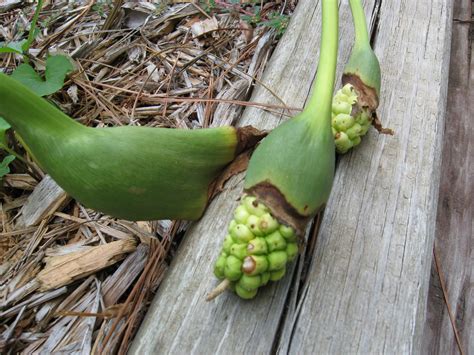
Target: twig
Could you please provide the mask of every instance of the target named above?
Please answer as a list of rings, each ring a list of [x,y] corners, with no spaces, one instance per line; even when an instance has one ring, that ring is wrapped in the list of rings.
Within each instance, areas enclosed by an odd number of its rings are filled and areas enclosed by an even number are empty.
[[[441,269],[440,263],[438,259],[437,253],[436,242],[435,242],[433,247],[433,251],[436,269],[440,282],[443,294],[444,299],[450,320],[453,330],[458,348],[461,355],[465,355],[458,332],[455,322],[452,310],[448,299],[448,295],[443,275]]]
[[[214,299],[224,292],[230,287],[230,283],[232,283],[227,279],[225,279],[218,285],[207,295],[206,300],[208,302]]]

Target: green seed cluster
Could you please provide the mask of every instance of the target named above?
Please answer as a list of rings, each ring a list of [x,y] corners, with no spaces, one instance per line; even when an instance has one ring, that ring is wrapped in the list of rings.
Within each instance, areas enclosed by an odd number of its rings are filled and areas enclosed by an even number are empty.
[[[222,251],[215,264],[214,271],[217,278],[231,280],[231,287],[239,297],[246,299],[250,299],[256,296],[259,287],[266,285],[270,281],[276,281],[281,279],[285,274],[287,264],[297,257],[298,252],[297,237],[293,229],[279,223],[271,214],[266,206],[257,202],[254,197],[247,196],[242,199],[241,203],[234,212],[234,219],[230,222],[227,236],[224,241]]]
[[[369,112],[363,109],[359,111],[353,117],[352,113],[353,105],[357,103],[357,96],[352,85],[347,83],[344,87],[337,92],[333,99],[332,108],[332,129],[336,147],[338,153],[343,154],[352,148],[358,145],[361,141],[361,137],[365,135],[370,127],[371,123],[371,116]]]

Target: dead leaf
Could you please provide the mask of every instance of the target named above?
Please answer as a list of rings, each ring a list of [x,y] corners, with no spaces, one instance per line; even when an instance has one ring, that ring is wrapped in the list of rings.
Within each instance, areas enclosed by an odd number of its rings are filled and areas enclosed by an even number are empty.
[[[194,37],[199,37],[207,33],[212,32],[218,29],[218,22],[216,18],[212,16],[212,18],[197,22],[191,25],[191,32],[193,33]]]

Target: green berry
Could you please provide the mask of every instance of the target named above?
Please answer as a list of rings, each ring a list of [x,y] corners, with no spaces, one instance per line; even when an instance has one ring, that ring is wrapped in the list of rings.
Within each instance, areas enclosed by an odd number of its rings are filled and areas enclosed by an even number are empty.
[[[291,242],[296,241],[296,235],[294,229],[291,227],[283,225],[281,225],[279,229],[280,234],[289,242]]]
[[[247,252],[251,255],[258,255],[267,254],[268,250],[267,244],[265,239],[263,238],[255,238],[248,243],[247,248]]]
[[[358,123],[362,126],[370,126],[372,120],[369,113],[365,110],[362,110],[359,114],[356,119],[357,123]]]
[[[348,135],[349,139],[354,140],[354,138],[359,137],[361,136],[362,128],[362,127],[359,123],[355,122],[353,126],[348,129],[345,133]]]
[[[258,289],[255,289],[250,291],[245,289],[238,284],[236,284],[235,287],[235,291],[237,295],[243,299],[251,299],[255,297],[258,291]]]
[[[268,212],[268,208],[267,208],[262,204],[257,202],[256,198],[254,197],[248,196],[244,198],[244,205],[248,212],[252,215],[254,215],[258,217],[262,216],[264,213]]]
[[[361,138],[362,137],[359,136],[355,137],[352,141],[353,147],[354,147],[360,144],[361,140]]]
[[[270,278],[270,272],[265,272],[261,274],[261,286],[265,286],[269,282]]]
[[[226,258],[224,273],[224,274],[227,279],[231,281],[237,281],[242,275],[241,266],[242,268],[242,261],[236,257],[232,255],[231,255]]]
[[[237,224],[237,223],[234,219],[232,220],[231,221],[229,224],[228,231],[230,234],[231,232],[235,227]]]
[[[296,257],[297,256],[299,251],[297,243],[288,243],[287,246],[286,251],[288,259],[289,262],[293,261]]]
[[[269,254],[268,255],[268,270],[271,271],[275,271],[285,267],[286,264],[288,259],[286,251],[275,251]]]
[[[359,135],[364,136],[366,134],[370,127],[371,125],[369,121],[367,124],[364,124],[358,123],[361,124],[361,134]]]
[[[335,101],[334,99],[332,106],[332,112],[336,115],[343,113],[341,114],[350,114],[352,110],[352,106],[349,102],[339,101]]]
[[[234,219],[237,223],[244,224],[247,222],[247,219],[249,216],[250,215],[244,205],[239,205],[236,209],[234,213]]]
[[[245,275],[244,273],[238,282],[238,285],[243,288],[249,291],[254,290],[261,286],[261,276],[259,275],[253,276]]]
[[[259,229],[265,234],[268,234],[273,232],[278,229],[279,225],[278,221],[275,218],[274,219],[270,213],[265,213],[262,217],[261,215],[258,225]]]
[[[349,114],[339,114],[334,117],[333,121],[333,126],[339,131],[345,131],[354,125],[355,121],[353,117]]]
[[[279,231],[276,231],[269,235],[265,238],[270,252],[277,250],[285,250],[286,248],[286,242],[282,235],[281,235]]]
[[[338,133],[335,138],[335,144],[338,152],[343,154],[345,153],[353,147],[353,144],[345,132],[338,132]]]
[[[244,258],[242,266],[242,270],[245,274],[250,275],[257,275],[267,271],[267,270],[269,266],[269,261],[268,261],[266,256],[254,255],[250,256],[248,256]]]
[[[264,234],[263,233],[259,228],[259,224],[260,218],[254,215],[250,215],[247,220],[246,226],[247,226],[252,233],[256,236],[261,236]]]
[[[223,251],[224,251],[228,254],[230,254],[230,249],[231,247],[235,242],[231,236],[232,235],[227,235],[224,240],[223,247]]]
[[[343,86],[340,91],[341,93],[347,96],[353,95],[353,86],[351,84],[347,84]]]
[[[234,228],[232,229],[231,234],[232,238],[238,243],[246,243],[254,238],[254,236],[250,230],[246,225],[240,224],[236,224]]]
[[[270,273],[270,280],[273,281],[277,281],[283,278],[285,274],[286,270],[286,268],[284,267],[282,268],[274,271]]]
[[[225,268],[226,260],[226,256],[225,254],[221,254],[218,258],[215,264],[214,271],[215,276],[219,279],[223,279],[225,276],[224,272]]]
[[[248,255],[247,250],[247,244],[239,244],[235,243],[237,244],[233,244],[230,249],[230,254],[236,257],[241,260],[242,260]]]

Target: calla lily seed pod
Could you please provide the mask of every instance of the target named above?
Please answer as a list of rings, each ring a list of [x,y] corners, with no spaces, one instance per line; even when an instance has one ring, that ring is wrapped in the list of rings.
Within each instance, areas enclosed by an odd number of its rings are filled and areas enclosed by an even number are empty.
[[[354,23],[355,35],[355,43],[348,62],[345,67],[342,79],[343,87],[334,97],[332,107],[332,126],[337,152],[343,154],[359,144],[372,124],[380,133],[393,134],[392,130],[383,128],[376,114],[376,110],[379,104],[381,81],[381,72],[379,62],[370,44],[363,6],[360,0],[349,0]]]
[[[274,129],[257,147],[250,160],[245,179],[244,194],[230,224],[233,228],[231,234],[235,243],[245,244],[248,255],[242,260],[242,275],[238,280],[234,278],[221,278],[222,272],[216,272],[215,276],[222,280],[221,285],[229,285],[241,298],[248,299],[256,296],[257,290],[271,280],[276,281],[284,277],[288,263],[296,257],[298,249],[298,242],[302,243],[307,224],[326,203],[332,186],[335,164],[335,144],[331,125],[332,113],[331,109],[336,67],[338,39],[338,0],[322,0],[322,29],[321,52],[316,79],[311,97],[303,112]],[[250,288],[246,276],[261,276],[253,279]],[[237,226],[246,226],[245,232],[236,233]],[[218,291],[209,294],[208,299],[212,299]],[[341,110],[346,109],[347,105],[341,104]],[[219,292],[224,288],[218,287]]]

